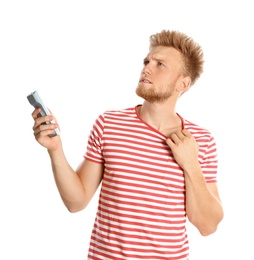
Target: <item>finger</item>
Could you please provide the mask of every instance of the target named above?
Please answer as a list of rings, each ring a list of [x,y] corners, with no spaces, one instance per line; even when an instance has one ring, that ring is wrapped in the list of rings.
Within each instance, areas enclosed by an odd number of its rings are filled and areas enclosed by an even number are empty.
[[[166,141],[167,145],[172,149],[173,148],[175,144],[172,140],[171,138],[167,138]]]
[[[41,108],[38,108],[36,109],[32,112],[32,116],[34,120],[39,117],[39,113],[41,112]]]
[[[40,125],[44,124],[44,125],[48,123],[46,122],[49,122],[53,120],[53,116],[51,115],[47,115],[49,116],[44,116],[36,118],[35,121],[35,125],[39,126]]]
[[[54,122],[58,124],[58,122],[51,110],[48,108],[48,109],[50,113],[53,117]],[[60,130],[59,126],[58,127]]]
[[[46,136],[50,134],[53,134],[57,126],[55,125],[57,124],[44,124],[40,125],[36,127],[36,125],[33,129],[34,131],[34,135],[37,136]]]
[[[49,116],[45,116],[36,118],[34,122],[33,129],[34,130],[41,126],[57,125],[55,124],[48,124],[46,123],[50,121],[54,118],[51,115]]]
[[[187,137],[190,137],[191,135],[191,134],[188,130],[184,129],[183,128],[182,133],[183,135]]]
[[[42,138],[51,138],[48,136],[55,134],[55,131],[53,130],[45,130],[47,131],[39,132],[34,132],[34,135],[37,140],[41,139]]]
[[[178,131],[172,134],[171,135],[170,137],[173,142],[177,144],[178,143],[182,141],[182,139],[183,141],[185,137],[184,134],[180,131]]]

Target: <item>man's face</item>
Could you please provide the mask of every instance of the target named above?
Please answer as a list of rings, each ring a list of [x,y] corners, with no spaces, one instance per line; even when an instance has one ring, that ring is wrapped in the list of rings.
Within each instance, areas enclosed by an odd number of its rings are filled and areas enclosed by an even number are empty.
[[[174,94],[175,88],[179,82],[180,78],[180,74],[183,62],[182,61],[180,52],[175,49],[171,47],[158,46],[151,49],[147,56],[144,60],[144,67],[141,73],[139,83],[136,89],[136,94],[139,96],[152,103],[157,102],[162,102],[167,99]]]

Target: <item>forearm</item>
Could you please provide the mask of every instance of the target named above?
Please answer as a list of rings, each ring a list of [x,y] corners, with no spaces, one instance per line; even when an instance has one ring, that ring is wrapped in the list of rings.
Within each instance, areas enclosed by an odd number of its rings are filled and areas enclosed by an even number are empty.
[[[185,175],[186,197],[186,210],[188,218],[192,224],[196,226],[202,235],[208,235],[216,231],[218,224],[222,220],[223,216],[223,211],[222,206],[220,201],[208,188],[199,164],[198,164],[190,169],[184,171]]]
[[[82,210],[87,204],[85,191],[80,179],[75,171],[71,167],[67,161],[65,157],[64,152],[61,146],[56,150],[52,151],[48,151],[51,161],[52,169],[54,176],[55,181],[61,197],[65,205],[70,212],[76,212]]]

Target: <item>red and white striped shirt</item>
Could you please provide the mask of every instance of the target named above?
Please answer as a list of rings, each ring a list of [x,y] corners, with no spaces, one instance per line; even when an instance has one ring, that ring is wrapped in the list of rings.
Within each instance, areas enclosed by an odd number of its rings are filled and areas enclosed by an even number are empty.
[[[115,111],[107,111],[98,117],[94,124],[89,137],[85,158],[104,165],[104,171],[98,208],[91,238],[88,256],[88,260],[136,260],[140,259],[153,260],[165,260],[176,259],[187,260],[189,253],[188,237],[186,231],[185,189],[183,172],[172,156],[172,152],[165,141],[167,137],[143,121],[137,114],[137,107]],[[216,144],[210,132],[182,118],[182,126],[192,133],[199,145],[199,160],[206,182],[216,182],[217,164],[217,157]]]

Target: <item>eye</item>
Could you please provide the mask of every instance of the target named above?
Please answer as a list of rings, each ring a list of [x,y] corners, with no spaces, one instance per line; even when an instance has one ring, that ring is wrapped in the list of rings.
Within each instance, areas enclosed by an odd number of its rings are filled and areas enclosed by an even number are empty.
[[[163,66],[165,65],[161,62],[158,62],[158,66]]]
[[[145,59],[143,63],[145,67],[149,62],[147,59]]]

